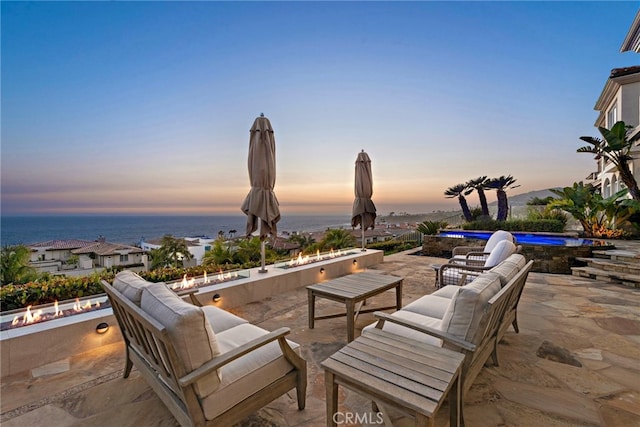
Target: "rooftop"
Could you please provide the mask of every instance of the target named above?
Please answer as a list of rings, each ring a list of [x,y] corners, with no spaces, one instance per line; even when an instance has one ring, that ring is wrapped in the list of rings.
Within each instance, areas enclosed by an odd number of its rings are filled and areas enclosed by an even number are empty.
[[[476,379],[464,403],[465,420],[469,426],[640,426],[640,290],[572,276],[530,273],[519,307],[519,335],[510,329],[498,347],[500,366],[487,365]],[[30,375],[26,373],[6,378],[1,385],[0,422],[3,427],[26,426],[69,426],[92,425],[117,426],[177,426],[171,414],[135,370],[128,379],[123,379],[124,347],[118,343],[89,352]],[[324,373],[319,363],[346,344],[346,321],[342,318],[318,321],[314,330],[307,328],[307,291],[303,288],[231,310],[236,314],[270,331],[284,325],[291,328],[290,339],[300,344],[308,366],[307,407],[298,412],[294,392],[281,397],[243,421],[240,426],[325,426]],[[410,251],[385,257],[385,261],[373,268],[403,277],[403,305],[433,291],[434,273],[430,265],[443,259],[411,255]],[[341,410],[362,413],[370,410],[370,403],[356,393],[340,388],[339,402]],[[318,314],[335,312],[344,307],[321,298],[316,304]],[[394,298],[392,290],[367,302],[371,305],[386,304]],[[361,328],[373,322],[373,314],[363,314],[357,320],[356,337]],[[447,425],[447,410],[440,410],[437,425]]]

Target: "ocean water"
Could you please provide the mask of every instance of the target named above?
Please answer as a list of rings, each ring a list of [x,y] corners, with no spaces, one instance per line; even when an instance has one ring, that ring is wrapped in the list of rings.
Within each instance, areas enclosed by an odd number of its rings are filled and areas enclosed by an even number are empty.
[[[21,244],[28,244],[57,239],[72,239],[95,240],[102,235],[109,242],[136,245],[143,239],[159,238],[167,234],[179,237],[206,236],[215,238],[221,230],[226,234],[231,230],[237,230],[236,236],[243,235],[246,225],[246,215],[221,216],[109,216],[79,215],[77,216],[2,216],[0,222],[0,242],[2,246]],[[350,229],[350,216],[325,216],[289,215],[282,217],[278,225],[278,232],[289,231],[307,232],[342,227]]]

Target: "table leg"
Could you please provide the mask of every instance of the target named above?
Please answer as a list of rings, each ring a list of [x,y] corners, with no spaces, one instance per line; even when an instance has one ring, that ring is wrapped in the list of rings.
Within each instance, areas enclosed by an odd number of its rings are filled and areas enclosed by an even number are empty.
[[[418,427],[435,427],[435,422],[434,417],[428,417],[425,415],[420,413],[416,413],[415,420],[415,426]]]
[[[450,390],[449,394],[450,416],[450,423],[449,423],[451,427],[459,427],[464,424],[461,422],[462,416],[461,389],[461,384],[460,373],[459,371],[454,384],[453,390]]]
[[[354,341],[355,329],[355,301],[352,299],[349,300],[346,300],[346,306],[347,328],[347,334],[348,342]]]
[[[402,281],[400,281],[398,285],[396,287],[396,306],[397,310],[400,310],[402,307]]]
[[[336,427],[337,425],[334,415],[337,413],[338,397],[338,385],[334,381],[334,374],[330,372],[325,370],[325,377],[326,399],[326,425],[329,427]]]
[[[308,315],[309,319],[308,320],[309,328],[312,329],[314,328],[315,314],[315,296],[312,290],[311,289],[307,289],[308,293]]]

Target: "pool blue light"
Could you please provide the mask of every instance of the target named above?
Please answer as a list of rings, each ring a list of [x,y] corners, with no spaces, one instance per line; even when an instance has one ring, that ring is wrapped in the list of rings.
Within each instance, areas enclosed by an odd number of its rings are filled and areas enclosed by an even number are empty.
[[[534,233],[518,232],[512,232],[515,238],[517,244],[540,245],[563,246],[602,246],[607,244],[603,241],[567,236]],[[493,232],[475,231],[465,231],[457,230],[449,232],[440,232],[439,236],[447,237],[466,238],[475,238],[484,240],[488,240]]]

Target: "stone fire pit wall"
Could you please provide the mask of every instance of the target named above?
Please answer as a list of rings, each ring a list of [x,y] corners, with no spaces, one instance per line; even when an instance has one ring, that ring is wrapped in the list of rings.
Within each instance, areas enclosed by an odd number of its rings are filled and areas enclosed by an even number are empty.
[[[575,258],[584,257],[592,257],[593,246],[562,246],[540,245],[521,245],[522,249],[521,253],[525,256],[527,260],[535,260],[531,271],[544,273],[571,274],[571,266],[583,265]],[[486,241],[481,239],[469,238],[460,238],[426,235],[423,239],[423,246],[422,251],[423,255],[446,258],[450,258],[452,253],[452,249],[457,246],[477,246],[482,249]],[[604,249],[601,247],[595,247],[598,249]]]
[[[0,378],[7,376],[26,372],[35,377],[68,371],[74,355],[103,348],[111,344],[122,342],[121,334],[111,308],[97,310],[8,330],[0,331]],[[343,256],[287,269],[279,268],[272,265],[267,266],[267,273],[259,273],[257,268],[249,270],[249,277],[200,288],[196,296],[204,304],[211,304],[227,309],[269,298],[276,298],[283,293],[312,284],[360,271],[383,262],[384,252],[370,249],[361,252],[358,248]],[[96,334],[96,326],[103,321],[109,324],[109,330],[103,334]],[[221,298],[215,304],[212,297],[217,294]]]

